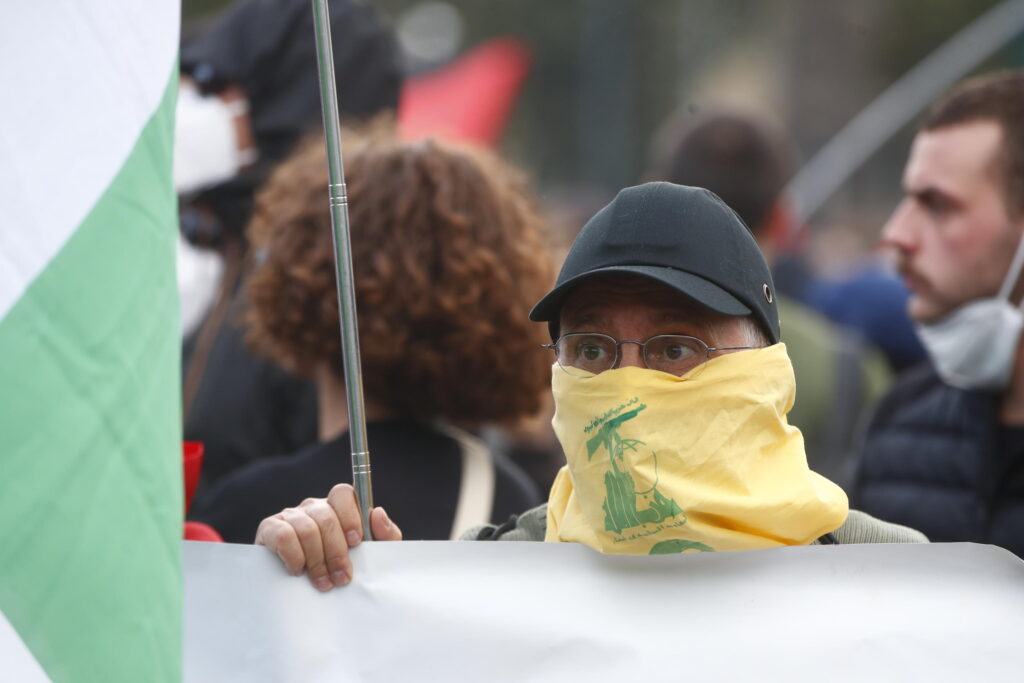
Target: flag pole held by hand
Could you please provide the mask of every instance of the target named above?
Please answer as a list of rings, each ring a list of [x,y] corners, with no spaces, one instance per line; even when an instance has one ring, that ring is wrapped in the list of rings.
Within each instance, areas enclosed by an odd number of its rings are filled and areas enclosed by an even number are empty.
[[[330,207],[335,259],[344,370],[349,419],[349,426],[354,486],[362,515],[363,539],[372,539],[370,516],[373,504],[370,460],[367,442],[354,281],[353,276],[346,189],[342,156],[340,127],[329,14],[328,0],[312,0],[318,69],[328,166]]]

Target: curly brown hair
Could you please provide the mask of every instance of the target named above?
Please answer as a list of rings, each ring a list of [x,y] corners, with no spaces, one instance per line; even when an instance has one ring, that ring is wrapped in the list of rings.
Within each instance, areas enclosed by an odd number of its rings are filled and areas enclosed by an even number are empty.
[[[368,398],[398,416],[446,419],[462,423],[505,422],[536,413],[549,378],[550,358],[537,348],[546,341],[543,327],[528,321],[529,308],[552,285],[553,267],[542,221],[522,175],[483,150],[431,140],[412,143],[400,142],[378,125],[345,141],[345,162],[364,387]],[[259,262],[248,284],[250,344],[285,367],[309,377],[326,363],[340,380],[342,373],[331,225],[326,190],[326,156],[322,141],[310,139],[277,169],[257,197],[249,234]]]

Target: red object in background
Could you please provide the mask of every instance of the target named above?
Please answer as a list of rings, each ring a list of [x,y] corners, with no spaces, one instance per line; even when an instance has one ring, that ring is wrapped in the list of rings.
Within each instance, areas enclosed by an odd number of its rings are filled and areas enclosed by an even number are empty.
[[[183,460],[184,480],[185,514],[188,512],[201,474],[204,450],[204,445],[200,442],[184,441],[183,446]],[[184,524],[184,540],[219,542],[223,542],[222,537],[214,528],[204,523],[187,521]]]
[[[434,136],[492,146],[499,140],[530,66],[530,54],[524,44],[514,38],[496,38],[482,44],[445,66],[433,71],[407,80],[401,94],[398,117],[402,137],[408,140]]]
[[[184,540],[202,541],[209,542],[224,542],[219,533],[212,527],[202,522],[186,521],[184,525]]]
[[[201,473],[204,450],[204,444],[200,442],[190,441],[184,441],[183,447],[184,486],[185,506],[185,514],[187,514],[191,504],[199,479]]]

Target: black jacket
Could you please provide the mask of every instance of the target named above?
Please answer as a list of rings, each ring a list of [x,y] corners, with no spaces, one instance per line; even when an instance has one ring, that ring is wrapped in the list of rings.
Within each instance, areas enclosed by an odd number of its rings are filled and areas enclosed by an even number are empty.
[[[909,371],[880,403],[864,440],[860,467],[852,497],[854,506],[884,520],[922,530],[932,541],[966,541],[997,544],[1024,557],[1024,427],[1005,427],[998,422],[1000,395],[962,390],[944,384],[930,365]]]
[[[318,405],[316,390],[312,383],[288,373],[271,361],[251,353],[244,343],[244,330],[232,321],[239,315],[240,299],[227,320],[219,329],[190,411],[184,418],[184,436],[186,440],[203,442],[205,451],[201,478],[195,498],[197,504],[227,475],[259,460],[278,454],[292,453],[317,441]],[[196,344],[194,336],[186,341],[183,352],[183,368],[186,372]]]
[[[390,420],[367,424],[373,471],[374,504],[383,506],[400,527],[406,540],[447,540],[451,532],[461,484],[462,462],[458,442],[427,425],[408,420]],[[288,456],[261,460],[228,476],[202,500],[196,500],[189,518],[206,523],[218,530],[226,542],[251,543],[261,520],[287,507],[296,506],[308,497],[325,497],[334,484],[352,481],[348,432],[330,441],[316,443]],[[520,469],[500,454],[495,454],[494,496],[491,518],[496,524],[507,520],[512,514],[537,505],[541,499],[534,485]]]

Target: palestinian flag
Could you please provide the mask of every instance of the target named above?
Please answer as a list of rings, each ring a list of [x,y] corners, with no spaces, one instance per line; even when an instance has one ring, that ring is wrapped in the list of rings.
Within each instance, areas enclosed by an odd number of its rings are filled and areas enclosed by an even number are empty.
[[[0,314],[0,680],[25,680],[37,664],[54,681],[160,681],[180,679],[182,586],[180,543],[182,525],[179,324],[173,259],[177,219],[170,169],[175,95],[181,0],[49,0],[6,3],[0,23]]]

